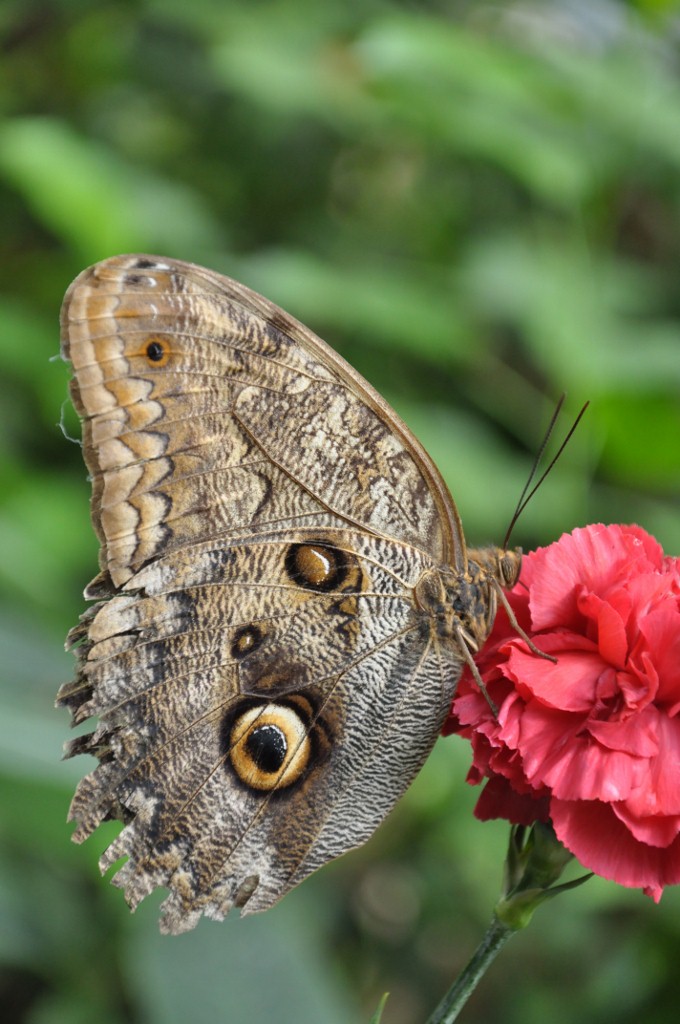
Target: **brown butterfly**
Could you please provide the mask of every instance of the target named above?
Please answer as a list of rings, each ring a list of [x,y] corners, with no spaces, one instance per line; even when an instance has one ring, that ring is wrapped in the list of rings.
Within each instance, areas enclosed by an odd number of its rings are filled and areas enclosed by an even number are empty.
[[[102,871],[127,856],[114,879],[133,908],[158,885],[170,890],[163,905],[162,930],[175,933],[192,928],[202,914],[221,920],[233,905],[250,912],[266,909],[318,867],[368,839],[416,775],[438,735],[464,663],[482,646],[493,624],[500,588],[515,585],[520,569],[520,551],[467,550],[458,512],[438,470],[409,430],[373,388],[320,339],[281,309],[233,280],[191,264],[141,254],[108,259],[83,272],[67,291],[62,310],[62,353],[73,365],[72,397],[83,422],[84,457],[93,482],[92,519],[101,544],[100,573],[84,593],[95,602],[68,637],[78,657],[77,678],[60,689],[58,704],[70,707],[75,724],[97,715],[95,731],[72,741],[66,754],[93,753],[100,763],[77,787],[70,813],[80,843],[106,818],[121,818],[124,828],[99,861]]]

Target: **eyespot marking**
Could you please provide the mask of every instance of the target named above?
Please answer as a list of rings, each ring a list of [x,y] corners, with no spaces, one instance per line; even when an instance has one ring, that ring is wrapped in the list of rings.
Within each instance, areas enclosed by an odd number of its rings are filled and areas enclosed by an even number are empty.
[[[143,349],[143,353],[148,363],[158,367],[163,367],[168,362],[170,355],[170,345],[168,339],[160,335],[152,335],[147,338]]]
[[[231,656],[239,660],[254,652],[260,645],[263,639],[263,632],[259,627],[253,624],[249,624],[238,629],[234,634],[232,639],[231,652]]]
[[[138,269],[151,269],[163,271],[167,271],[171,269],[169,264],[154,260],[148,257],[141,257],[134,262],[134,267]],[[144,275],[137,275],[140,281],[144,281]],[[156,282],[151,278],[149,278],[150,283],[155,284]],[[127,280],[131,280],[129,276]]]
[[[235,717],[231,723],[226,737],[229,761],[238,778],[247,788],[262,792],[270,792],[287,788],[297,782],[302,776],[310,761],[312,742],[307,721],[298,707],[280,703],[250,705]]]
[[[329,545],[322,543],[311,542],[292,544],[286,553],[285,562],[286,572],[291,580],[302,587],[315,591],[326,592],[338,589],[347,577],[347,561],[344,553]]]

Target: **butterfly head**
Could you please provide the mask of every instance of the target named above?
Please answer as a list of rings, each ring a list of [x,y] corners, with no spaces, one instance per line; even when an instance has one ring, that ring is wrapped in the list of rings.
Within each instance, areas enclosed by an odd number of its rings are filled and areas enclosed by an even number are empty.
[[[489,579],[494,581],[504,589],[511,589],[515,586],[519,579],[522,561],[522,548],[509,549],[495,546],[491,546],[483,548],[468,550],[468,560],[482,571]]]
[[[511,589],[520,577],[522,549],[508,550],[496,547],[469,550],[467,567],[464,572],[448,570],[430,569],[423,573],[414,590],[416,605],[427,618],[435,634],[441,638],[454,637],[472,653],[480,650],[492,629],[498,605],[498,596],[502,589]]]

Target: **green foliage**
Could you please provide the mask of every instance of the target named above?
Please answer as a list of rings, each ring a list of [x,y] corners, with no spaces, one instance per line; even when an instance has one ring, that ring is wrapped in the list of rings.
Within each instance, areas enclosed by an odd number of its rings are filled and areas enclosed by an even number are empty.
[[[0,261],[0,363],[4,391],[0,411],[0,793],[0,997],[8,1023],[49,1024],[273,1020],[367,1021],[387,989],[384,1024],[424,1020],[476,944],[496,900],[506,828],[473,821],[474,794],[463,785],[469,755],[457,740],[442,741],[416,786],[370,846],[327,869],[261,919],[210,925],[172,941],[155,935],[155,904],[129,918],[119,893],[95,877],[101,837],[76,850],[64,820],[78,765],[57,762],[66,722],[50,709],[56,686],[73,671],[59,643],[82,609],[81,585],[97,571],[85,476],[67,397],[67,371],[58,361],[57,312],[64,289],[83,266],[116,252],[145,251],[191,259],[238,277],[281,304],[337,346],[395,405],[442,467],[473,543],[501,540],[556,397],[566,389],[570,416],[588,398],[592,405],[560,462],[519,523],[515,541],[531,548],[588,521],[641,522],[671,553],[680,551],[680,306],[675,278],[680,254],[680,89],[674,2],[519,3],[271,0],[5,0],[0,11]],[[561,900],[559,922],[546,912],[506,952],[467,1010],[465,1020],[544,1021],[666,1021],[674,1013],[678,894],[670,891],[657,909],[642,897],[596,881]]]

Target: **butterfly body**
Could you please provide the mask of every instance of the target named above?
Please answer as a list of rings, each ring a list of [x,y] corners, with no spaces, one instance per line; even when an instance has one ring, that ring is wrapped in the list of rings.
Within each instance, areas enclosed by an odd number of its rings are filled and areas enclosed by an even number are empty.
[[[67,292],[62,313],[62,352],[74,367],[73,400],[83,420],[83,448],[93,485],[92,517],[101,545],[101,572],[85,592],[95,602],[69,636],[78,656],[78,676],[58,695],[77,723],[97,716],[95,731],[72,742],[67,753],[89,752],[100,762],[78,787],[71,810],[80,842],[106,817],[121,817],[125,827],[101,859],[102,870],[127,855],[114,880],[133,907],[158,885],[169,888],[161,926],[172,933],[188,929],[204,914],[220,919],[233,906],[264,910],[320,865],[369,837],[415,776],[437,737],[466,657],[480,647],[492,626],[498,585],[513,585],[519,572],[519,554],[495,549],[467,552],[456,507],[431,460],[384,400],[323,342],[273,304],[230,279],[179,261],[141,255],[109,259],[82,273]]]

